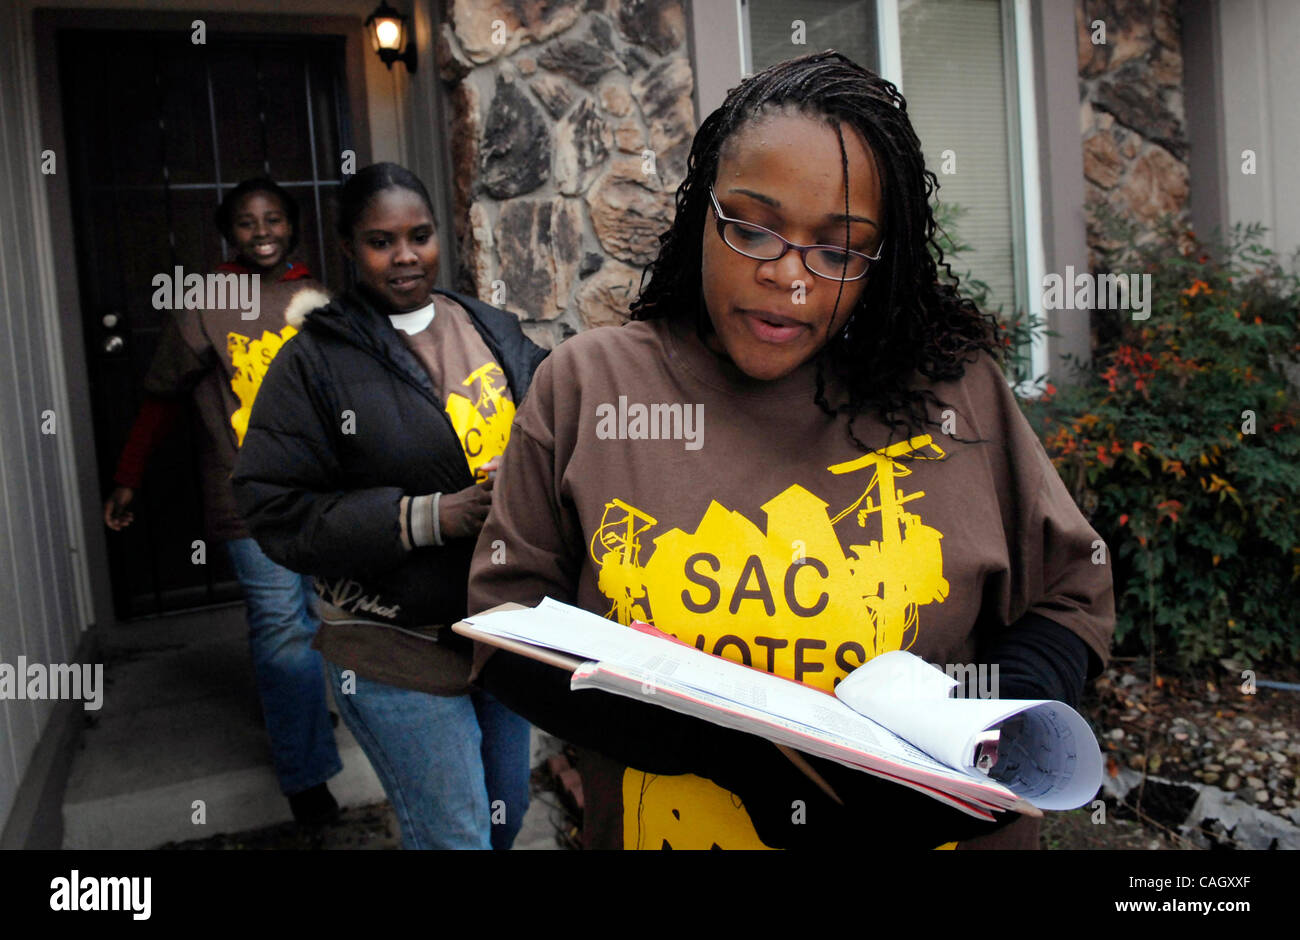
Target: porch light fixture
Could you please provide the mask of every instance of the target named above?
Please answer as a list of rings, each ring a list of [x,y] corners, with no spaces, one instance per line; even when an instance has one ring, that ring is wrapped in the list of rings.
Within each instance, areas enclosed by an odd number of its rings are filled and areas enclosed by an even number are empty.
[[[417,55],[415,45],[411,40],[408,31],[408,18],[400,13],[388,4],[387,0],[383,0],[364,23],[370,34],[375,52],[390,70],[394,61],[402,61],[406,66],[408,73],[416,72]]]

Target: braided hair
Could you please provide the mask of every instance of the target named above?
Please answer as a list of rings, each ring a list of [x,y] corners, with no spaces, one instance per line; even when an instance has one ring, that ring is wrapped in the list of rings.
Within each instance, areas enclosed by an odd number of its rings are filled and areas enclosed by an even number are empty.
[[[788,111],[824,121],[839,135],[847,215],[848,167],[841,127],[847,124],[865,139],[882,185],[884,252],[872,268],[860,300],[844,328],[817,354],[815,403],[829,416],[847,415],[849,438],[866,452],[891,443],[900,428],[910,435],[928,425],[938,426],[925,406],[942,404],[930,389],[912,388],[915,373],[933,380],[957,379],[964,373],[965,363],[982,350],[996,357],[1001,354],[995,319],[958,294],[950,265],[944,261],[930,199],[939,186],[935,174],[925,168],[920,142],[908,118],[905,101],[894,85],[832,50],[773,65],[731,89],[722,105],[705,119],[696,133],[688,159],[686,175],[676,193],[676,216],[670,229],[661,235],[658,256],[644,271],[642,291],[630,308],[631,319],[646,320],[694,315],[702,339],[711,327],[702,299],[702,240],[709,203],[708,188],[715,182],[721,152],[738,131],[773,112]],[[889,441],[872,447],[860,440],[853,429],[856,418],[872,412],[889,428]],[[832,407],[825,397],[827,372],[847,393],[847,402]],[[940,281],[938,265],[945,267],[947,279]]]

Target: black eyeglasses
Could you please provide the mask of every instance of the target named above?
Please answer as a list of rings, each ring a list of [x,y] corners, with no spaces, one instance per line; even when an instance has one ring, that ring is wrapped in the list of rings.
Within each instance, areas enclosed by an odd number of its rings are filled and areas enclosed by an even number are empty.
[[[761,226],[725,216],[711,185],[709,191],[720,237],[733,251],[755,260],[770,261],[782,258],[789,249],[798,252],[808,270],[818,276],[828,279],[850,281],[862,278],[867,272],[871,263],[879,260],[883,249],[883,239],[875,255],[824,245],[798,245]]]

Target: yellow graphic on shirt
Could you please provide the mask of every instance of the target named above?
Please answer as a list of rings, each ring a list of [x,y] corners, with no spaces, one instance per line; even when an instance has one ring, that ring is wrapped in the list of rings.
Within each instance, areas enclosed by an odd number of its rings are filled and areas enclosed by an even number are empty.
[[[759,850],[768,848],[758,837],[750,820],[738,798],[703,778],[692,776],[658,776],[628,769],[624,774],[622,787],[623,807],[639,808],[640,812],[625,813],[625,848],[645,849],[706,850],[718,848]]]
[[[455,429],[470,468],[477,479],[486,479],[486,474],[479,475],[479,468],[505,450],[516,409],[514,403],[502,393],[508,388],[504,373],[496,362],[489,362],[480,366],[462,381],[461,385],[471,390],[473,398],[453,392],[448,397],[445,409]]]
[[[233,332],[227,334],[227,351],[233,367],[233,374],[230,382],[232,390],[240,402],[240,407],[231,415],[230,422],[235,432],[238,446],[242,446],[254,400],[271,362],[286,342],[299,331],[287,324],[277,333],[263,331],[261,338],[256,339]]]
[[[919,634],[922,606],[945,602],[950,587],[943,575],[941,534],[907,507],[926,496],[924,491],[905,492],[898,482],[913,472],[897,458],[940,459],[945,455],[928,434],[826,469],[835,475],[860,474],[864,490],[852,504],[832,513],[827,502],[796,482],[763,504],[766,528],[713,500],[693,533],[675,528],[653,538],[654,552],[644,559],[645,542],[658,519],[620,498],[610,500],[589,548],[598,569],[598,588],[612,603],[605,616],[625,624],[634,619],[647,621],[697,648],[828,691],[856,667],[882,653],[911,647]],[[624,838],[655,849],[684,831],[681,820],[693,819],[691,843],[748,845],[749,835],[738,836],[734,819],[726,825],[733,838],[705,824],[712,814],[699,803],[701,788],[712,791],[710,800],[735,799],[706,781],[685,777],[656,777],[653,807],[642,800],[625,801]],[[847,522],[846,547],[835,527]],[[649,811],[665,800],[672,812]],[[629,770],[625,783],[635,774],[639,793],[643,777]]]

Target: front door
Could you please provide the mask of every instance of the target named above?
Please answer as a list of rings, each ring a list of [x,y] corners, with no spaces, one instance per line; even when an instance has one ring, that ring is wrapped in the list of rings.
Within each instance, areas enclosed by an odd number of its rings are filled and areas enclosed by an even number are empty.
[[[344,262],[334,246],[334,193],[340,181],[341,153],[351,147],[341,36],[221,35],[196,46],[188,31],[154,32],[65,29],[58,31],[59,64],[70,169],[77,256],[99,473],[105,497],[112,489],[114,468],[141,401],[141,385],[168,311],[152,308],[153,276],[175,270],[206,272],[231,256],[212,219],[222,195],[243,179],[268,175],[295,196],[301,209],[300,242],[294,256],[332,289],[343,286]],[[221,545],[205,543],[198,471],[200,423],[192,408],[171,437],[155,451],[134,506],[135,524],[108,538],[116,616],[125,619],[232,601],[240,592]]]

